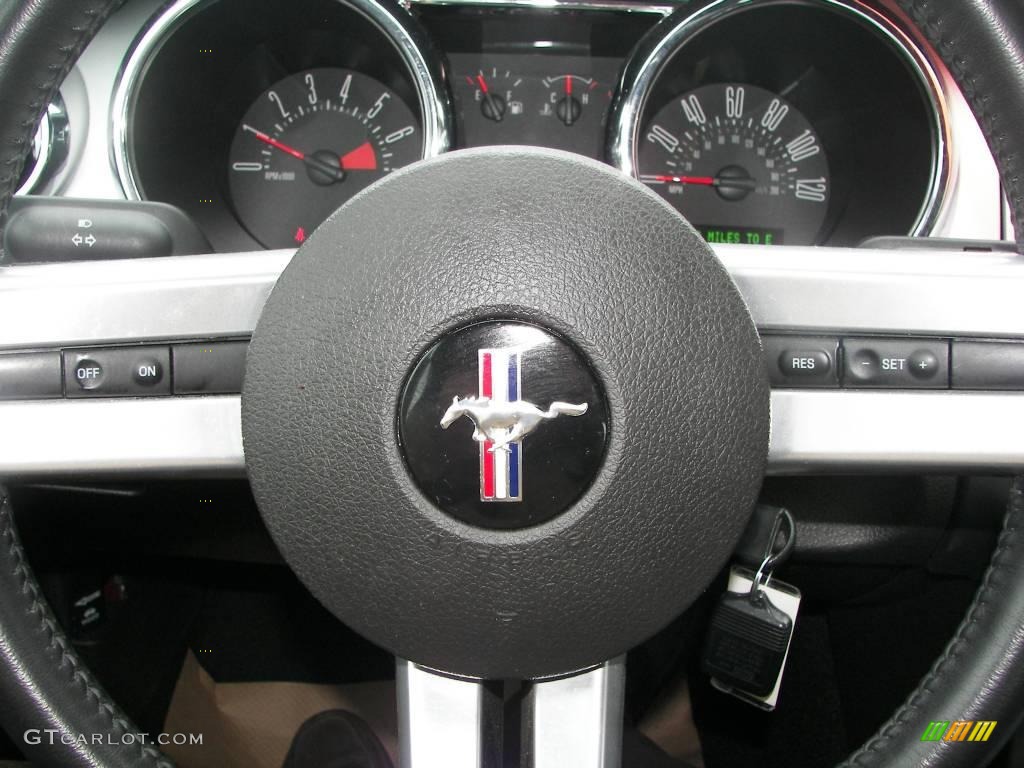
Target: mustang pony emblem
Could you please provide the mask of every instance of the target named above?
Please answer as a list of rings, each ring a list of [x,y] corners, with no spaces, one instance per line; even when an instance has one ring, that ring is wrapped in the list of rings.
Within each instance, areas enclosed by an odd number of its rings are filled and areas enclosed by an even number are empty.
[[[487,398],[469,397],[462,399],[456,396],[439,423],[445,429],[461,417],[466,416],[472,420],[475,426],[473,440],[490,445],[488,452],[501,451],[510,452],[509,444],[519,442],[537,428],[543,421],[553,419],[560,415],[579,416],[587,412],[587,404],[572,404],[559,401],[553,402],[547,410],[543,411],[531,403],[520,400],[512,402],[494,402]]]
[[[478,396],[455,397],[441,418],[440,426],[445,429],[464,416],[474,423],[473,439],[480,444],[480,496],[482,501],[517,502],[522,500],[522,441],[543,423],[561,415],[580,416],[586,413],[588,405],[555,401],[546,411],[521,398],[521,381],[522,353],[517,349],[483,349],[478,352]]]

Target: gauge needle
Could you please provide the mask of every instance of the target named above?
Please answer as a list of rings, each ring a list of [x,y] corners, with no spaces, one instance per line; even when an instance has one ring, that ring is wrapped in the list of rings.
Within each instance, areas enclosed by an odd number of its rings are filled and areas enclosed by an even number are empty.
[[[565,108],[562,117],[563,121],[566,126],[570,126],[574,122],[573,113],[573,103],[572,90],[573,92],[572,76],[566,75],[564,82],[565,101]]]
[[[752,190],[756,189],[756,182],[752,179],[740,178],[694,176],[663,175],[640,175],[640,181],[648,183],[669,183],[717,187],[726,187]]]
[[[504,107],[500,105],[495,97],[490,93],[485,79],[481,73],[477,75],[476,79],[484,99],[491,108],[492,119],[499,123],[503,119],[504,113]]]
[[[307,154],[277,140],[265,133],[245,124],[242,128],[251,133],[259,140],[293,157],[339,181],[345,177],[342,164],[334,165],[313,155]]]

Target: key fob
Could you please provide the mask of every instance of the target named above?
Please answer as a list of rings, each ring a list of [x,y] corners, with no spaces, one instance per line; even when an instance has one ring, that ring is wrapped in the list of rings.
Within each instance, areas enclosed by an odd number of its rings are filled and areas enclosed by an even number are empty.
[[[789,616],[773,604],[763,590],[752,598],[749,593],[725,592],[719,602],[712,617],[703,655],[703,668],[718,684],[761,698],[768,697],[772,692],[780,676],[793,630],[793,622]]]

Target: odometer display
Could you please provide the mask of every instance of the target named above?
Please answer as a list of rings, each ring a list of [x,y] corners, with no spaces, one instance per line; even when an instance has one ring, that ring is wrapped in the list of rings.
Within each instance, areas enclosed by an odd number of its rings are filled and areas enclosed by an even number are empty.
[[[696,225],[709,240],[758,244],[814,244],[818,240],[828,209],[830,182],[828,162],[816,132],[808,120],[785,99],[765,89],[742,83],[718,83],[699,87],[667,102],[643,129],[637,160],[640,178]]]
[[[382,176],[423,156],[419,123],[408,105],[385,85],[367,75],[347,69],[323,68],[299,72],[278,82],[258,97],[245,115],[232,142],[229,160],[229,186],[236,216],[255,239],[268,248],[300,245],[319,224],[351,197]]]
[[[716,225],[706,225],[698,222],[693,225],[709,243],[764,245],[784,245],[784,231],[777,229],[762,229],[747,227]]]

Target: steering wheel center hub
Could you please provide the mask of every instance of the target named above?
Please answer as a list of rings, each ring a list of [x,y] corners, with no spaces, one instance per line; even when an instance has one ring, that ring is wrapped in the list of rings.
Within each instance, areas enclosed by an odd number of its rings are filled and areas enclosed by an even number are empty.
[[[328,220],[300,249],[268,300],[250,348],[242,405],[246,460],[257,503],[283,555],[318,598],[347,624],[403,657],[430,667],[480,677],[539,678],[583,668],[616,655],[653,633],[690,604],[725,562],[756,500],[767,452],[769,392],[755,329],[737,289],[708,246],[672,209],[641,185],[598,163],[557,152],[505,148],[456,153],[403,170],[362,193]]]

